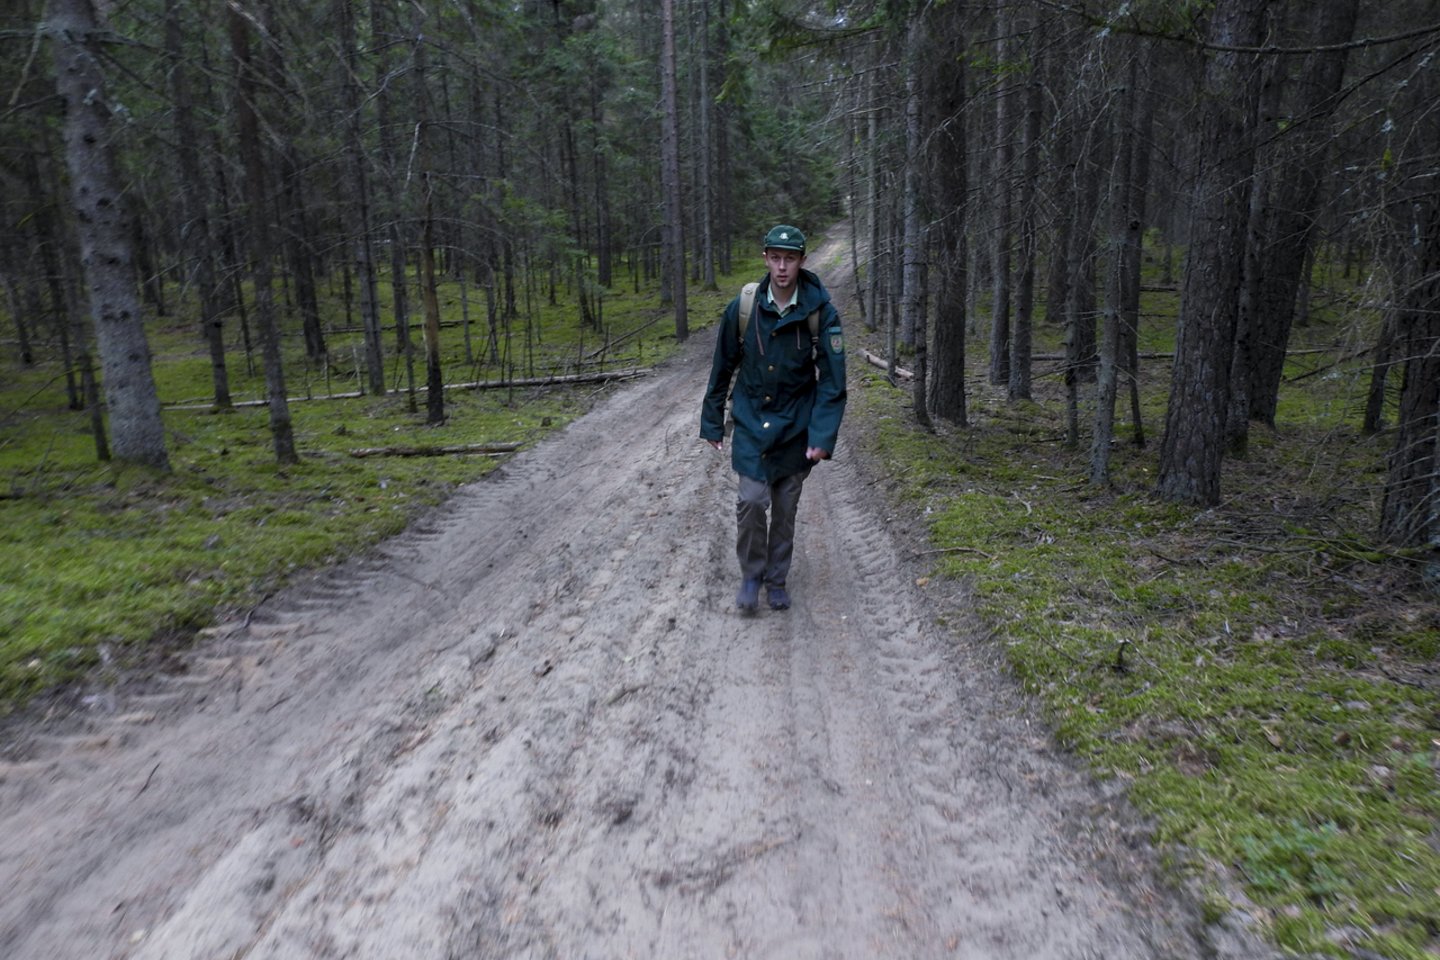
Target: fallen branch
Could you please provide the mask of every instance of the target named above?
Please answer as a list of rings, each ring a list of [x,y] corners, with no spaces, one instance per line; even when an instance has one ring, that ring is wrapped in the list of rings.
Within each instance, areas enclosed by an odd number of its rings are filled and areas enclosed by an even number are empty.
[[[1138,354],[1138,359],[1145,360],[1173,360],[1176,355],[1172,352],[1148,352]],[[1289,357],[1330,353],[1334,351],[1328,348],[1315,348],[1311,349],[1288,350],[1285,355]],[[1038,353],[1032,355],[1031,360],[1062,361],[1068,360],[1066,355],[1059,353]],[[1367,347],[1366,350],[1372,349]]]
[[[1283,383],[1295,383],[1324,372],[1374,351],[1374,345],[1368,345],[1340,357],[1330,363],[1324,364],[1306,372],[1284,378]]]
[[[401,457],[436,456],[455,454],[498,455],[513,452],[521,447],[521,443],[497,443],[485,444],[472,444],[437,446],[394,446],[359,448],[349,451],[350,456],[357,458],[377,456],[397,456]]]
[[[636,378],[650,373],[652,368],[631,368],[626,370],[510,380],[479,381],[445,384],[443,390],[467,389],[471,390],[545,386],[562,384],[602,382]],[[368,394],[358,391],[322,395],[289,397],[286,403],[360,398]],[[208,410],[213,408],[213,403],[182,403],[162,405],[165,410]],[[231,405],[236,408],[249,408],[267,406],[268,400],[261,399],[237,402]],[[417,384],[416,392],[425,392],[429,387]]]
[[[634,329],[607,341],[604,346],[595,349],[586,355],[586,359],[593,359],[598,357],[644,332],[664,318],[666,314],[662,313]]]
[[[652,368],[632,368],[627,370],[511,380],[507,381],[480,381],[446,385],[444,389],[488,389],[537,386],[577,383],[593,383],[636,378],[650,373]]]
[[[884,358],[862,349],[861,353],[864,359],[872,365],[889,372],[889,362]],[[907,370],[897,366],[894,371],[894,375],[902,379],[913,380],[914,376],[913,372]]]
[[[1031,355],[1031,359],[1035,361],[1065,361],[1069,358],[1063,353],[1036,353]],[[1174,360],[1175,353],[1146,352],[1138,355],[1138,359],[1145,360]],[[1098,363],[1098,356],[1091,359],[1090,363]],[[1078,365],[1085,366],[1085,360]]]
[[[364,392],[356,391],[321,395],[288,397],[286,403],[290,404],[315,400],[326,400],[353,399],[365,396]],[[212,401],[204,403],[188,403],[162,404],[163,409],[172,410],[207,410],[216,409]],[[268,405],[268,399],[260,399],[234,402],[230,405],[233,409],[263,407]]]

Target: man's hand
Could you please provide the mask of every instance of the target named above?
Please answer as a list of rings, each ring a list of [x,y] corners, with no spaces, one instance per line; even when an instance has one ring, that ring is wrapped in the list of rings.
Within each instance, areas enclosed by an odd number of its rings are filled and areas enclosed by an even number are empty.
[[[723,449],[723,440],[716,440],[706,439],[706,441],[711,446],[718,451]]]
[[[821,448],[815,447],[808,447],[806,453],[806,459],[814,462],[818,462],[822,460],[830,459],[831,453]]]

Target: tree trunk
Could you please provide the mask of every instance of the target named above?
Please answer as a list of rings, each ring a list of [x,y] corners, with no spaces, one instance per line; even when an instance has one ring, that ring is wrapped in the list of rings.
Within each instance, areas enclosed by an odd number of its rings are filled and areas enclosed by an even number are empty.
[[[996,82],[994,170],[992,176],[995,245],[993,249],[993,287],[989,349],[990,354],[989,379],[992,384],[1008,384],[1010,379],[1011,323],[1011,284],[1012,204],[1013,146],[1011,108],[1013,96],[1007,88],[1012,79],[1003,70]],[[1007,0],[996,0],[995,50],[997,63],[1003,68],[1009,65],[1013,51],[1009,35],[1009,10]]]
[[[445,422],[445,408],[440,346],[440,312],[433,250],[434,246],[433,226],[434,218],[432,197],[433,175],[427,170],[423,176],[426,194],[420,251],[422,275],[422,293],[425,311],[424,341],[426,354],[427,386],[427,423],[434,425]]]
[[[1096,389],[1096,404],[1090,463],[1090,481],[1097,485],[1108,485],[1119,375],[1124,356],[1123,315],[1126,292],[1127,245],[1132,242],[1131,225],[1135,221],[1129,204],[1133,195],[1132,164],[1136,96],[1137,60],[1132,44],[1116,39],[1114,48],[1128,57],[1127,82],[1112,104],[1114,130],[1112,135],[1113,151],[1108,202],[1109,246],[1106,292]]]
[[[166,302],[164,296],[163,277],[151,248],[152,240],[152,231],[147,229],[143,210],[135,210],[132,218],[131,225],[137,274],[144,302],[149,303],[153,308],[157,317],[167,316]]]
[[[1242,271],[1251,178],[1254,162],[1255,56],[1228,49],[1210,51],[1201,90],[1203,101],[1191,149],[1198,164],[1193,191],[1190,245],[1184,271],[1175,364],[1160,455],[1157,492],[1165,500],[1201,505],[1219,503],[1221,466],[1224,452],[1228,385]],[[1258,45],[1269,0],[1218,0],[1212,16],[1209,39],[1223,49]],[[1216,151],[1215,144],[1228,144],[1229,150]]]
[[[1370,381],[1362,424],[1362,431],[1369,436],[1382,430],[1389,372],[1395,363],[1395,346],[1398,324],[1398,309],[1392,304],[1385,309],[1372,357]]]
[[[67,295],[61,264],[68,259],[63,250],[59,227],[51,211],[59,202],[52,204],[49,197],[59,197],[59,186],[47,190],[41,171],[38,154],[31,151],[24,159],[23,173],[27,192],[34,204],[27,217],[34,232],[35,246],[39,256],[41,275],[49,295],[53,330],[60,341],[68,405],[70,410],[80,410],[86,405],[81,387],[76,378],[70,350],[71,329],[76,325],[80,309],[76,298]]]
[[[199,136],[194,117],[194,106],[188,69],[184,54],[184,28],[181,22],[179,0],[165,0],[165,30],[168,76],[173,103],[176,138],[175,148],[181,185],[179,190],[184,219],[180,237],[182,250],[194,255],[196,285],[201,309],[200,328],[209,354],[215,409],[226,410],[232,407],[224,345],[224,313],[219,287],[215,240],[212,235],[206,197],[210,194],[203,177],[198,148]]]
[[[268,399],[269,418],[274,449],[278,463],[293,464],[299,461],[295,446],[286,390],[282,352],[272,288],[271,207],[267,172],[260,132],[260,78],[250,50],[249,34],[251,19],[236,5],[227,8],[229,30],[237,77],[237,95],[234,108],[237,126],[237,136],[245,178],[247,215],[253,274],[255,313],[260,336]],[[268,0],[258,0],[254,8],[260,23],[268,22]]]
[[[1232,348],[1226,420],[1226,450],[1231,457],[1242,458],[1248,453],[1248,435],[1251,412],[1250,388],[1251,384],[1252,353],[1257,332],[1256,312],[1260,296],[1261,272],[1260,256],[1270,238],[1267,234],[1268,205],[1272,182],[1273,166],[1257,161],[1250,187],[1250,198],[1242,260],[1242,273],[1236,312],[1235,341]],[[1278,65],[1273,58],[1261,66],[1256,134],[1273,126],[1279,111],[1282,86]]]
[[[597,278],[600,287],[608,289],[613,284],[613,244],[609,191],[607,187],[608,176],[605,149],[601,141],[602,121],[601,92],[597,84],[591,83],[591,118],[592,154],[596,215]]]
[[[1274,200],[1270,206],[1266,245],[1259,258],[1259,277],[1248,391],[1248,415],[1273,427],[1290,332],[1297,315],[1297,299],[1313,253],[1314,237],[1334,113],[1338,106],[1348,53],[1343,45],[1353,37],[1360,0],[1329,0],[1304,7],[1313,20],[1305,39],[1321,48],[1306,55],[1305,63],[1295,81],[1293,103],[1288,112],[1293,123],[1276,146],[1272,165],[1285,172],[1275,185]]]
[[[965,386],[968,266],[966,232],[968,204],[968,167],[963,118],[966,104],[966,79],[962,4],[952,4],[937,8],[930,16],[932,36],[937,39],[925,56],[929,65],[925,98],[929,111],[926,126],[931,143],[926,155],[935,260],[934,332],[928,388],[930,412],[935,416],[960,426],[968,425]]]
[[[1046,318],[1051,327],[1060,328],[1068,322],[1066,310],[1069,304],[1069,266],[1068,255],[1073,232],[1076,228],[1074,203],[1075,189],[1075,141],[1071,129],[1072,119],[1062,108],[1055,120],[1050,146],[1051,176],[1049,180],[1049,201],[1055,212],[1053,226],[1049,233],[1049,256],[1046,292]]]
[[[403,221],[406,201],[403,178],[398,173],[391,110],[402,77],[391,72],[389,51],[393,42],[398,41],[398,28],[389,20],[383,0],[370,0],[371,31],[377,80],[375,97],[377,116],[377,139],[380,165],[385,174],[383,183],[386,206],[383,218],[390,256],[390,276],[397,352],[404,358],[408,409],[413,412],[417,411],[413,340],[410,334],[407,268],[407,232]]]
[[[1011,401],[1031,398],[1031,372],[1037,249],[1036,204],[1042,113],[1042,89],[1040,59],[1045,46],[1042,28],[1033,22],[1030,26],[1031,63],[1027,78],[1021,159],[1021,173],[1019,203],[1019,259],[1015,297],[1015,316],[1011,334],[1007,394]]]
[[[55,48],[57,92],[65,107],[64,140],[83,268],[100,352],[114,456],[167,471],[170,465],[136,282],[130,230],[124,212],[124,192],[111,151],[110,111],[99,51],[92,43],[99,30],[92,0],[53,0],[48,25]]]
[[[1101,117],[1101,110],[1091,91],[1081,90],[1074,108],[1080,114],[1075,126],[1079,141],[1073,145],[1074,183],[1070,196],[1073,218],[1065,251],[1064,345],[1066,357],[1064,369],[1066,396],[1066,446],[1077,449],[1080,442],[1080,383],[1094,381],[1096,373],[1096,318],[1095,267],[1101,182],[1102,157],[1106,157],[1106,132]]]
[[[1134,81],[1138,107],[1138,117],[1131,137],[1132,145],[1130,176],[1129,214],[1123,258],[1124,266],[1122,277],[1123,295],[1120,321],[1122,375],[1128,388],[1131,409],[1132,441],[1136,447],[1144,447],[1146,442],[1142,414],[1139,381],[1139,333],[1143,240],[1146,222],[1155,114],[1157,97],[1152,68],[1153,48],[1147,45],[1141,49]]]
[[[864,313],[864,321],[868,330],[875,331],[879,326],[878,300],[880,285],[879,259],[881,246],[881,215],[879,119],[880,109],[876,93],[878,65],[868,72],[866,81],[867,93],[867,169],[866,173],[869,238],[867,245],[867,262],[868,296]]]
[[[440,313],[434,257],[434,223],[433,196],[435,185],[430,156],[431,110],[427,85],[428,63],[425,40],[423,14],[417,9],[412,42],[416,95],[414,103],[417,114],[415,155],[424,196],[419,253],[421,291],[425,314],[423,334],[426,358],[427,408],[427,424],[442,424],[445,419],[444,381],[442,375],[440,345]]]
[[[356,48],[354,0],[335,0],[335,18],[340,24],[340,41],[345,66],[341,80],[346,113],[345,132],[346,173],[351,202],[344,205],[353,251],[356,278],[359,288],[367,382],[371,395],[382,396],[388,391],[385,377],[379,296],[374,252],[370,178],[368,172],[362,121],[358,55]]]
[[[1432,186],[1427,213],[1416,219],[1415,230],[1420,246],[1413,282],[1403,296],[1403,305],[1397,317],[1398,354],[1403,357],[1403,380],[1394,442],[1388,460],[1379,530],[1383,540],[1404,546],[1427,547],[1440,554],[1440,196],[1435,196]]]
[[[698,94],[697,129],[698,157],[697,206],[700,216],[699,230],[700,240],[698,255],[701,261],[703,290],[718,290],[715,272],[713,205],[711,180],[713,165],[711,122],[712,110],[709,75],[710,69],[710,12],[708,0],[700,0],[700,23],[701,39],[698,72]]]
[[[1096,330],[1098,309],[1096,302],[1096,253],[1101,190],[1104,184],[1102,158],[1108,159],[1107,134],[1098,105],[1086,102],[1078,108],[1084,111],[1080,128],[1088,133],[1077,146],[1075,173],[1076,183],[1072,201],[1074,216],[1067,252],[1066,303],[1065,314],[1072,358],[1073,376],[1077,383],[1093,381],[1096,371]]]
[[[300,316],[307,360],[323,365],[328,352],[319,314],[319,305],[315,275],[315,258],[310,247],[312,231],[306,211],[307,199],[300,158],[292,141],[282,151],[285,187],[282,192],[282,205],[288,220],[287,250],[291,276],[295,286],[295,302]]]
[[[0,250],[0,256],[5,258],[0,273],[0,281],[4,284],[9,305],[9,313],[16,331],[17,358],[22,366],[29,367],[34,364],[34,353],[30,338],[30,326],[39,316],[38,311],[32,310],[34,285],[33,280],[26,276],[23,267],[17,268],[16,261],[20,256],[18,243],[11,245],[8,235],[4,240],[5,248]]]
[[[858,159],[856,151],[859,129],[858,118],[861,108],[858,84],[851,83],[850,88],[854,99],[849,110],[849,116],[844,128],[845,144],[844,166],[847,173],[848,216],[851,277],[854,288],[854,300],[862,323],[868,327],[869,323],[866,311],[866,274],[862,267],[859,249],[860,213],[858,170]]]
[[[905,133],[907,161],[904,174],[903,328],[910,331],[915,350],[915,387],[912,393],[912,404],[917,422],[925,429],[932,430],[927,404],[926,379],[927,349],[921,277],[924,256],[927,250],[926,233],[921,222],[921,167],[925,154],[921,124],[920,60],[926,20],[922,13],[914,13],[909,25],[905,53]]]
[[[729,275],[733,267],[732,241],[736,230],[734,219],[732,182],[734,178],[730,135],[732,122],[731,103],[727,98],[717,98],[714,108],[713,139],[716,171],[715,200],[717,211],[715,230],[719,241],[718,262],[720,273]],[[727,67],[731,50],[729,27],[730,12],[728,0],[719,0],[719,7],[714,20],[714,61],[716,73],[714,88],[721,91],[726,88],[729,75]]]
[[[665,210],[664,241],[670,297],[674,310],[676,338],[680,343],[688,339],[688,319],[686,299],[685,246],[683,223],[683,203],[680,172],[679,149],[678,79],[676,61],[674,0],[662,0],[662,46],[661,79],[662,94],[661,171],[662,191]]]

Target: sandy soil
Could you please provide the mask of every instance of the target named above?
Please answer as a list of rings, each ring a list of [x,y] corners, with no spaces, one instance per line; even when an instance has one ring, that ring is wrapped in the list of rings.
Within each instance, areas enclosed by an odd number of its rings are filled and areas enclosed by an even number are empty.
[[[1188,958],[1215,954],[1214,935],[1153,881],[1134,818],[1048,743],[981,640],[935,626],[939,613],[963,614],[963,597],[921,589],[854,444],[814,471],[803,496],[791,610],[743,618],[734,610],[733,479],[727,459],[695,438],[712,334],[707,331],[654,376],[615,391],[584,419],[458,495],[445,509],[371,556],[324,572],[218,632],[150,688],[96,699],[87,715],[14,729],[0,779],[0,957],[11,958],[767,958]]]

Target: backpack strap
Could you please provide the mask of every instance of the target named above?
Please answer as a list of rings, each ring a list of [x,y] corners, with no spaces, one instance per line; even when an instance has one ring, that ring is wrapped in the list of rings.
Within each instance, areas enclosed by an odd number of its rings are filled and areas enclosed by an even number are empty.
[[[752,282],[744,285],[740,293],[739,312],[739,339],[742,344],[752,316],[759,282]],[[813,351],[819,343],[819,317],[821,308],[818,307],[807,316],[806,320],[810,336]]]
[[[740,293],[739,314],[739,338],[742,344],[754,310],[754,303],[759,284],[755,281],[744,285]]]

